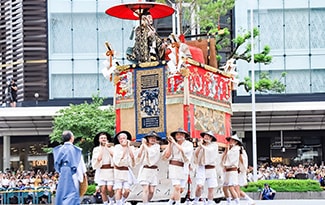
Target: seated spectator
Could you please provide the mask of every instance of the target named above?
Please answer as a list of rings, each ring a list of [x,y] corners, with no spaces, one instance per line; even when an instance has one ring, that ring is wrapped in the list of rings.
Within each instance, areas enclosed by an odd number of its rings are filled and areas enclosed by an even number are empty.
[[[7,175],[5,175],[2,180],[2,187],[6,189],[9,188],[10,181]]]
[[[103,203],[102,197],[101,194],[100,189],[97,185],[96,187],[96,190],[94,194],[93,195],[94,200],[93,201],[97,204]]]
[[[260,200],[273,200],[276,193],[276,191],[272,189],[269,185],[270,184],[264,184],[264,188],[260,195]]]
[[[25,189],[25,185],[23,184],[22,180],[19,180],[17,184],[17,188],[21,189],[19,190],[24,190]]]

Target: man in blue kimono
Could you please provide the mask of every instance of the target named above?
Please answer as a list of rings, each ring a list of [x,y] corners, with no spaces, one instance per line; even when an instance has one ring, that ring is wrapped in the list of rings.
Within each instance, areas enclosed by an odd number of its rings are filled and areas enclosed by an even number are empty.
[[[83,177],[86,172],[86,167],[82,157],[82,153],[81,149],[73,145],[74,139],[74,134],[70,131],[63,131],[62,137],[64,144],[58,146],[53,149],[54,161],[54,166],[56,171],[60,174],[59,179],[56,195],[55,204],[58,205],[79,205],[80,203],[79,186],[79,182],[83,182]]]

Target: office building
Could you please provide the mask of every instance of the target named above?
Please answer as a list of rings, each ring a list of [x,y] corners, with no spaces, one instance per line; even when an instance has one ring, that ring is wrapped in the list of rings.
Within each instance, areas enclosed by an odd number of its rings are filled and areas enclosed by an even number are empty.
[[[1,98],[3,106],[7,106],[5,96],[6,80],[12,76],[18,84],[18,108],[3,107],[0,111],[0,126],[1,145],[0,150],[5,159],[0,165],[0,169],[5,169],[4,164],[16,168],[22,165],[28,169],[34,167],[47,168],[50,163],[47,154],[40,149],[48,143],[48,136],[51,130],[53,116],[61,105],[66,105],[70,102],[82,102],[98,92],[103,97],[113,97],[113,86],[101,73],[106,50],[104,44],[107,40],[116,52],[117,59],[122,63],[126,63],[125,54],[127,48],[133,45],[134,40],[130,39],[132,28],[137,25],[136,21],[122,20],[105,15],[105,10],[115,4],[130,1],[109,0],[33,0],[15,1],[1,0],[0,19]],[[253,8],[253,25],[259,28],[260,35],[254,46],[257,52],[265,45],[270,45],[273,62],[269,65],[255,65],[255,77],[262,71],[268,71],[272,77],[279,78],[283,71],[287,72],[287,76],[281,80],[286,86],[285,93],[256,93],[257,153],[260,162],[277,161],[283,163],[323,163],[325,154],[323,127],[325,108],[324,67],[321,62],[325,55],[323,34],[325,30],[322,18],[325,8],[325,3],[321,0],[257,0],[253,1],[236,1],[233,17],[234,32],[239,33],[241,29],[250,29],[250,9]],[[243,140],[247,147],[251,161],[252,143],[252,110],[250,94],[239,88],[233,96],[233,128]],[[246,62],[236,61],[240,78],[251,75],[251,65]]]

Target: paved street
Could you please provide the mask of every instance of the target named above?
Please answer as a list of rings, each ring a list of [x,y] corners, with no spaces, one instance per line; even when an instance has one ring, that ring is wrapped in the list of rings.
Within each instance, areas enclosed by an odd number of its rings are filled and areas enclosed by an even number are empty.
[[[256,200],[256,205],[309,205],[324,205],[325,203],[325,199],[323,200],[268,200],[270,201],[262,200]],[[165,205],[168,203],[166,202],[154,202],[149,204],[153,205]],[[247,201],[243,201],[243,199],[240,204],[241,205],[248,205]],[[220,201],[222,202],[217,205],[226,205],[226,201]],[[231,205],[235,205],[235,203],[233,201]],[[137,205],[143,205],[142,203],[138,203]],[[199,204],[202,205],[203,205],[203,203]],[[183,204],[186,205],[186,203]],[[188,204],[191,205],[191,204],[192,203]]]

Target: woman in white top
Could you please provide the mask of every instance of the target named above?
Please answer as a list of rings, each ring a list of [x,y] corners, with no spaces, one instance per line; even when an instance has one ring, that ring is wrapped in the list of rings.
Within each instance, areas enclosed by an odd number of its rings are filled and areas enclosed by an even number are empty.
[[[213,196],[214,190],[218,185],[217,178],[216,165],[220,165],[220,161],[218,157],[218,145],[216,142],[216,138],[211,130],[206,132],[201,132],[200,135],[202,137],[198,144],[198,146],[194,153],[194,162],[197,166],[196,173],[196,187],[195,196],[194,200],[193,205],[197,205],[202,193],[203,188],[206,182],[207,183],[208,191],[208,204],[214,204],[213,200]]]
[[[227,200],[227,204],[231,204],[231,197],[232,195],[236,204],[239,204],[239,196],[236,190],[236,185],[237,187],[239,185],[238,180],[239,156],[240,158],[240,148],[241,142],[236,134],[226,138],[226,139],[229,143],[227,148],[226,149],[222,158],[222,162],[224,169],[224,173],[225,173],[223,189],[225,196]]]

